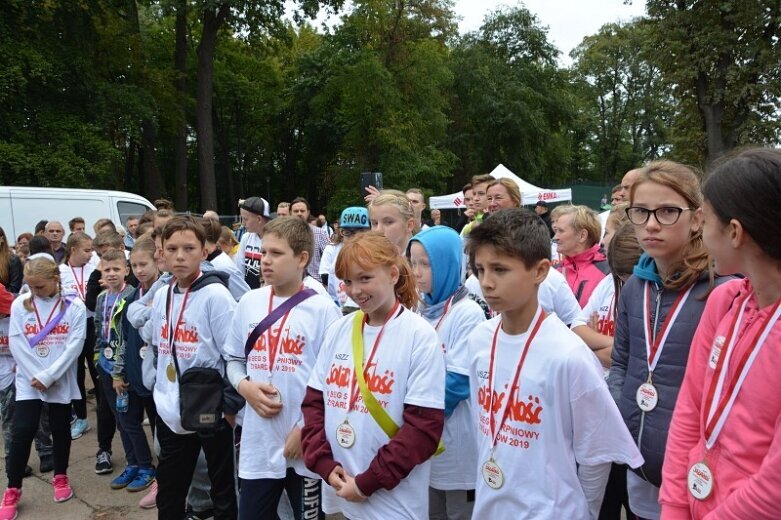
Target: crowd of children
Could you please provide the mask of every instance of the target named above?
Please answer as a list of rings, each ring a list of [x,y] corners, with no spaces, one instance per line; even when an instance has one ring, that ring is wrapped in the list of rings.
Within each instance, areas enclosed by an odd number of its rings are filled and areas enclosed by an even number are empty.
[[[690,167],[659,160],[628,173],[603,231],[595,213],[583,207],[557,207],[551,215],[558,269],[553,265],[551,231],[537,213],[521,208],[516,186],[478,175],[464,190],[470,205],[461,233],[443,225],[425,226],[418,191],[371,190],[367,207],[345,208],[329,245],[320,251],[321,234],[298,213],[272,219],[268,202],[256,196],[239,203],[246,230],[232,259],[222,249],[222,227],[215,221],[161,212],[143,217],[129,255],[110,221],[93,238],[81,230],[70,234],[60,264],[46,251],[31,254],[24,264],[19,296],[0,285],[0,401],[8,483],[0,505],[0,520],[14,520],[22,509],[22,485],[33,440],[43,465],[52,468],[55,502],[68,501],[82,485],[67,478],[71,442],[89,429],[84,380],[87,366],[97,387],[98,473],[113,472],[111,440],[118,429],[126,465],[109,486],[134,492],[148,490],[140,505],[157,508],[159,519],[207,518],[226,519],[320,518],[337,512],[349,519],[571,518],[575,519],[778,518],[781,400],[774,391],[781,343],[781,225],[767,211],[781,196],[781,150],[752,148],[719,162],[703,181]],[[143,426],[148,417],[153,444]]]

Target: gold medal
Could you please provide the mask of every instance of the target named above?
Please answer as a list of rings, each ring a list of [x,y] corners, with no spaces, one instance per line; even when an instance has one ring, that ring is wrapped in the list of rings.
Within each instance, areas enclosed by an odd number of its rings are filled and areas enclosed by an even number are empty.
[[[175,382],[176,380],[176,372],[175,368],[173,364],[169,362],[166,369],[166,373],[167,377],[170,382]]]

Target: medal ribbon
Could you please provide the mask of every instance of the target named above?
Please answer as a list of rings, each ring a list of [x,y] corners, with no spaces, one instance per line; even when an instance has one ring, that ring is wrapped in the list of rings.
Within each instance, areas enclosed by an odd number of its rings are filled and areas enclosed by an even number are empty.
[[[489,411],[491,438],[491,451],[493,452],[498,440],[498,436],[509,415],[510,407],[510,401],[515,389],[519,387],[519,379],[524,363],[532,342],[537,334],[542,323],[547,316],[539,304],[532,322],[529,335],[524,346],[510,387],[506,399],[506,403],[497,428],[494,411],[495,404],[494,377],[495,354],[498,335],[502,325],[502,320],[499,321],[494,334],[491,348],[488,379],[489,393],[490,391]]]
[[[725,349],[719,357],[711,382],[704,410],[708,410],[708,415],[705,424],[705,445],[708,450],[714,445],[723,427],[745,379],[749,371],[771,331],[781,315],[781,298],[777,301],[770,310],[766,318],[753,337],[750,345],[745,351],[739,360],[734,373],[727,386],[726,390],[717,402],[716,395],[721,395],[727,378],[729,362],[735,346],[739,341],[737,335],[751,292],[743,300],[739,310],[732,322],[729,332],[729,336],[725,343]]]
[[[179,315],[174,328],[170,328],[170,317],[172,314],[174,302],[173,301],[173,291],[176,284],[173,280],[169,289],[170,293],[169,296],[170,304],[168,309],[166,309],[166,320],[169,327],[169,351],[171,356],[173,357],[173,346],[175,339],[175,335],[176,333],[184,322],[183,315],[187,304],[190,291],[193,283],[199,279],[201,275],[200,271],[196,279],[187,288],[184,294],[182,304],[180,308]]]
[[[71,270],[77,287],[77,292],[83,303],[85,300],[84,277],[84,265],[81,266],[81,282],[75,274],[75,270],[73,266],[69,264]]]
[[[436,324],[434,328],[438,331],[440,326],[447,315],[450,309],[451,301],[452,303],[453,296],[451,296],[447,301],[445,304],[442,316],[440,318]]]
[[[35,297],[31,297],[31,301],[36,318],[36,320],[39,326],[39,330],[44,329],[46,325],[48,325],[57,309],[62,302],[62,298],[60,297],[55,304],[52,309],[47,319],[46,323],[43,323],[40,318],[37,307],[35,303]]]
[[[646,344],[648,359],[649,377],[654,370],[658,362],[672,326],[676,319],[686,300],[693,289],[693,285],[686,290],[680,293],[671,306],[659,332],[656,336],[653,333],[653,325],[650,318],[651,312],[650,283],[646,281],[644,289],[644,296],[645,302],[644,311],[645,333]]]
[[[119,294],[126,289],[126,283],[123,283],[123,285],[119,292],[116,293],[115,298],[112,304],[109,314],[107,316],[106,312],[108,308],[108,303],[109,297],[111,293],[107,293],[106,297],[104,301],[103,310],[103,314],[105,323],[103,329],[104,337],[107,343],[110,343],[111,323],[114,313],[117,302],[119,299]]]
[[[355,404],[358,394],[356,391],[360,372],[360,379],[364,381],[363,386],[365,386],[365,366],[363,363],[364,345],[363,340],[363,331],[368,318],[363,314],[361,318],[360,335],[360,339],[356,343],[356,337],[354,333],[353,338],[353,345],[354,365],[353,376],[351,379],[350,394],[347,412],[349,414]],[[397,299],[395,304],[386,317],[375,340],[366,365],[371,365],[384,332],[384,328],[398,310],[400,303]]]
[[[273,378],[273,371],[277,355],[280,338],[289,315],[292,310],[291,307],[283,316],[276,337],[272,334],[273,324],[267,329],[268,347],[268,361],[269,379]],[[274,288],[272,286],[269,297],[268,314],[272,314],[273,308]],[[303,290],[304,287],[303,283],[298,290]]]

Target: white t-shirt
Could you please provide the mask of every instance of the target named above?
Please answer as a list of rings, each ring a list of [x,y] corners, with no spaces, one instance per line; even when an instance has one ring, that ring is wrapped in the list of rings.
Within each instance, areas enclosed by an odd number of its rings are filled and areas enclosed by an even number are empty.
[[[87,289],[87,283],[90,277],[95,270],[97,265],[91,262],[79,267],[72,267],[67,264],[59,264],[61,289],[64,295],[76,296],[84,303]],[[94,317],[94,312],[87,310],[87,318]]]
[[[500,393],[495,418],[498,429],[506,404],[511,406],[507,421],[500,430],[493,457],[504,473],[504,485],[498,489],[489,488],[482,477],[482,465],[489,460],[492,443],[490,429],[488,376],[492,341],[501,316],[479,325],[469,339],[469,357],[461,361],[469,368],[472,403],[478,412],[478,458],[476,496],[473,518],[506,518],[509,512],[517,519],[558,518],[584,519],[589,517],[588,502],[577,475],[577,465],[594,465],[615,462],[637,467],[643,460],[625,425],[605,383],[599,364],[588,347],[552,313],[543,322],[529,350],[519,380],[519,389],[510,404],[503,399],[515,373],[529,332],[512,336],[499,330],[494,365],[494,391]]]
[[[372,363],[367,362],[380,328],[366,325],[364,329],[364,360],[369,388],[393,421],[402,426],[404,405],[444,409],[445,364],[441,342],[433,328],[424,319],[405,308],[387,323]],[[367,470],[380,448],[388,443],[389,439],[364,406],[357,385],[354,409],[349,414],[349,421],[356,433],[355,445],[348,449],[342,448],[335,440],[335,430],[346,418],[354,365],[351,338],[354,315],[348,315],[336,322],[329,328],[309,384],[313,388],[323,392],[325,408],[325,433],[335,458],[351,476],[356,476]],[[352,503],[338,497],[330,486],[323,485],[323,510],[328,514],[340,512],[351,519],[382,520],[401,518],[428,518],[428,489],[430,478],[430,460],[417,466],[392,490],[379,489],[363,503]]]
[[[571,322],[571,328],[584,325],[588,326],[592,314],[597,313],[599,317],[598,327],[597,332],[607,336],[613,337],[615,329],[614,310],[617,303],[614,298],[615,294],[614,279],[612,273],[604,277],[595,288],[588,301],[576,318]]]
[[[42,322],[39,326],[35,311],[27,311],[22,304],[33,296],[29,294],[18,297],[12,304],[9,333],[9,348],[17,365],[16,378],[16,401],[36,399],[51,403],[66,404],[73,400],[82,398],[76,381],[77,359],[81,352],[86,334],[86,309],[80,299],[74,299],[57,325],[52,331],[35,346],[31,348],[29,342],[47,322],[50,315],[53,320],[60,311],[59,297],[47,298],[35,298],[36,308]],[[29,385],[34,377],[48,388],[42,393]]]
[[[253,289],[258,287],[261,268],[260,265],[262,257],[261,252],[262,239],[255,233],[245,232],[242,236],[237,252],[233,259],[236,266],[245,278],[245,280]]]
[[[340,308],[347,307],[352,307],[357,308],[358,306],[346,293],[344,282],[336,276],[335,269],[335,265],[337,257],[343,246],[343,242],[338,244],[331,244],[327,246],[320,264],[320,274],[328,274],[329,295],[331,292]]]
[[[245,407],[239,467],[239,477],[245,479],[281,479],[285,477],[287,467],[292,467],[299,475],[315,478],[320,477],[306,469],[302,459],[286,460],[283,453],[286,440],[291,430],[303,420],[301,408],[310,374],[315,364],[326,328],[341,315],[328,297],[316,295],[307,299],[290,310],[286,320],[281,318],[259,338],[247,361],[247,373],[252,381],[269,382],[269,345],[277,338],[277,352],[274,363],[272,384],[279,390],[283,406],[280,414],[270,419],[260,417],[251,406]],[[257,324],[267,316],[271,286],[247,292],[239,301],[225,345],[226,355],[243,359],[246,340]],[[274,296],[272,308],[276,308],[288,299]]]
[[[9,335],[10,317],[0,318],[0,390],[6,389],[14,382],[15,376],[14,370],[15,368],[15,363],[9,348]]]
[[[223,348],[229,329],[236,303],[227,288],[223,284],[213,283],[201,287],[189,293],[187,304],[175,336],[178,365],[181,373],[192,367],[214,368],[225,375],[225,363],[223,359]],[[179,406],[179,385],[177,380],[171,382],[167,376],[167,367],[172,361],[169,339],[171,330],[179,318],[184,296],[178,289],[173,292],[170,317],[166,318],[166,303],[168,288],[157,291],[154,297],[152,317],[153,342],[158,348],[155,384],[153,394],[158,415],[173,432],[179,434],[193,433],[182,427]]]
[[[474,413],[470,398],[459,403],[445,422],[442,438],[446,451],[431,460],[431,475],[430,486],[439,490],[470,490],[475,488],[475,468],[477,464],[476,431],[473,421]],[[442,320],[437,331],[445,350],[446,369],[453,372],[469,377],[468,372],[460,368],[451,361],[468,355],[468,338],[472,331],[485,320],[485,315],[480,306],[469,298],[464,298],[456,303]],[[439,318],[427,321],[436,328]]]
[[[563,275],[555,269],[550,268],[546,277],[540,285],[538,289],[538,293],[537,297],[540,304],[545,311],[550,313],[554,313],[565,323],[571,323],[580,312],[581,309],[572,291]],[[476,276],[471,275],[466,279],[465,285],[469,292],[481,298],[482,300],[483,296],[479,281]]]

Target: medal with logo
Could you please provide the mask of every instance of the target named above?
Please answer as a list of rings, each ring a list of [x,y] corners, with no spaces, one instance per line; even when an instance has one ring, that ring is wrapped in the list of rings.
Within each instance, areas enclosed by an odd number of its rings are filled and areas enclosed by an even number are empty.
[[[288,317],[292,310],[291,307],[283,316],[276,336],[272,333],[273,328],[273,324],[267,329],[267,363],[269,374],[268,383],[274,388],[274,393],[266,393],[267,397],[279,404],[282,403],[281,393],[277,387],[273,385],[274,367],[279,354],[279,346],[282,333]],[[269,316],[273,311],[273,300],[275,292],[272,286],[270,293],[268,307]],[[303,285],[298,290],[303,290]]]
[[[500,414],[501,419],[497,425],[494,411],[498,394],[494,389],[495,357],[498,335],[502,325],[501,319],[495,329],[490,354],[488,381],[488,390],[490,394],[489,405],[489,418],[491,447],[488,460],[482,464],[481,469],[483,478],[487,486],[496,490],[500,489],[504,483],[504,473],[494,457],[499,435],[509,415],[511,398],[520,387],[520,377],[524,363],[533,341],[546,317],[546,314],[539,305],[530,327],[530,333],[525,343],[511,383],[508,389],[504,411]]]
[[[52,319],[55,313],[62,303],[62,299],[58,298],[57,302],[53,306],[51,311],[45,323],[43,323],[38,312],[34,297],[31,297],[30,301],[31,301],[38,326],[39,331],[43,330],[49,323]],[[37,356],[43,358],[47,357],[50,353],[50,347],[44,344],[42,339],[34,348]]]
[[[657,407],[659,399],[658,391],[653,382],[653,374],[659,360],[670,331],[693,287],[681,292],[671,306],[658,334],[653,329],[653,324],[651,318],[651,312],[650,283],[646,281],[644,289],[644,328],[648,368],[648,379],[639,386],[636,392],[636,403],[643,412],[651,412]]]
[[[336,431],[336,442],[343,448],[348,449],[355,445],[356,439],[356,431],[349,421],[349,414],[354,408],[359,393],[357,376],[358,370],[365,374],[365,366],[371,366],[381,339],[383,335],[385,327],[400,307],[400,302],[397,300],[387,316],[374,342],[372,349],[365,365],[363,363],[363,353],[364,351],[362,342],[355,342],[360,343],[357,350],[360,356],[354,356],[353,362],[354,366],[352,376],[350,380],[350,392],[347,410],[344,421],[337,426]],[[362,333],[368,318],[364,316],[361,332]]]
[[[766,340],[781,315],[781,298],[773,305],[762,323],[734,367],[731,377],[729,368],[738,343],[737,333],[740,328],[743,315],[751,294],[750,292],[743,300],[730,326],[724,349],[719,357],[711,379],[703,410],[708,415],[703,418],[705,426],[704,433],[706,454],[715,444],[720,434],[749,371]],[[691,466],[687,476],[687,486],[690,493],[697,500],[706,500],[712,495],[715,482],[714,474],[704,457],[702,461],[696,463]]]
[[[170,318],[173,313],[173,291],[176,284],[172,281],[169,290],[169,296],[170,304],[166,311],[166,322],[169,328],[169,349],[170,359],[166,369],[166,377],[172,383],[176,381],[177,375],[177,371],[174,362],[174,346],[176,333],[184,323],[184,312],[187,304],[192,283],[187,288],[184,294],[177,321],[173,328],[170,327]],[[201,277],[199,273],[195,280]]]

